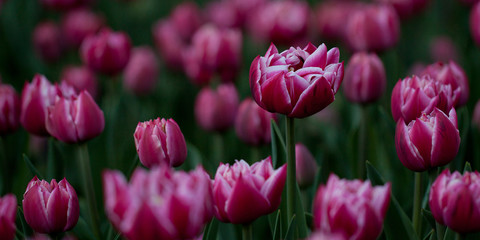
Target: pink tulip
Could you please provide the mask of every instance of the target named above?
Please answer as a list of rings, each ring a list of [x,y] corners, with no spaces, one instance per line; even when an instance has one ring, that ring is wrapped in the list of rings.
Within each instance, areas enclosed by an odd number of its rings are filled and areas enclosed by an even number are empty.
[[[346,23],[351,16],[354,15],[354,12],[360,9],[363,3],[354,2],[330,1],[324,1],[319,4],[316,8],[315,15],[315,19],[318,31],[321,37],[332,41],[341,40],[345,39],[346,29]]]
[[[480,46],[480,1],[476,1],[478,2],[472,7],[470,14],[470,31],[473,39],[477,46]]]
[[[0,84],[0,135],[4,135],[10,133],[14,131],[19,128],[20,122],[19,120],[20,116],[20,99],[14,88],[10,85],[6,84]]]
[[[236,17],[240,22],[240,27],[244,27],[247,23],[248,19],[250,19],[254,13],[256,9],[263,8],[268,1],[266,0],[228,0],[228,1],[235,10],[237,17]]]
[[[35,52],[38,54],[41,59],[47,62],[53,62],[57,61],[61,57],[63,50],[64,46],[61,32],[59,28],[55,22],[51,21],[45,21],[47,22],[42,22],[37,25],[34,30],[32,39]]]
[[[205,10],[208,21],[212,23],[216,26],[220,28],[226,28],[224,29],[233,28],[240,28],[242,24],[240,16],[238,15],[235,7],[232,1],[211,1],[207,6]]]
[[[318,170],[318,166],[315,159],[311,153],[306,146],[301,143],[297,143],[295,146],[296,171],[296,178],[298,185],[302,188],[308,187],[314,182],[317,171]]]
[[[480,232],[480,175],[477,171],[473,172],[464,172],[463,177],[457,170],[453,174],[446,168],[437,178],[431,186],[429,198],[429,205],[432,213],[436,221],[443,225],[447,226],[454,231],[461,233]]]
[[[195,101],[195,117],[199,126],[208,131],[217,131],[221,132],[226,130],[234,125],[239,103],[239,99],[237,91],[234,85],[230,83],[218,85],[217,90],[210,89],[209,87],[205,87],[199,92]]]
[[[60,11],[65,11],[80,7],[86,6],[95,0],[40,0],[41,4],[48,8]]]
[[[336,175],[331,174],[326,185],[321,185],[317,191],[313,207],[314,223],[314,228],[318,231],[328,234],[334,234],[346,236],[350,239],[363,240],[376,239],[382,231],[383,222],[390,200],[391,183],[387,183],[382,186],[372,187],[369,181],[351,180],[339,179]]]
[[[213,192],[215,207],[215,215],[221,222],[230,222],[236,224],[246,224],[250,223],[261,216],[274,212],[278,207],[280,203],[282,193],[286,178],[286,164],[276,170],[273,169],[271,157],[265,159],[250,166],[243,160],[237,161],[232,165],[220,163],[213,182]]]
[[[397,123],[396,130],[395,143],[398,157],[404,166],[413,171],[419,172],[427,170],[434,167],[443,166],[451,162],[455,157],[459,149],[460,141],[460,136],[457,127],[457,117],[454,107],[450,111],[448,116],[443,112],[435,108],[430,115],[425,114],[407,124],[402,118]]]
[[[104,200],[106,213],[113,226],[128,239],[132,240],[155,239],[192,239],[199,235],[205,224],[211,220],[213,213],[212,193],[211,182],[207,173],[199,166],[197,169],[189,173],[181,171],[175,172],[168,168],[154,168],[149,172],[140,168],[134,172],[129,184],[121,172],[108,170],[103,173]]]
[[[90,35],[96,34],[104,24],[104,21],[102,17],[89,10],[85,9],[78,9],[69,12],[63,16],[61,26],[62,30],[65,40],[70,47],[78,48],[86,37]]]
[[[478,101],[476,102],[472,118],[472,125],[476,127],[476,128],[480,130],[480,100],[476,100]]]
[[[96,35],[91,35],[85,38],[80,49],[80,53],[83,63],[95,71],[110,75],[115,75],[123,70],[129,61],[131,48],[130,38],[124,32],[114,32],[108,29],[103,29]]]
[[[329,233],[317,231],[315,232],[314,232],[306,239],[309,240],[348,240],[349,238],[342,233]]]
[[[347,98],[348,99],[353,102],[364,104],[376,101],[384,94],[387,84],[385,70],[381,59],[374,53],[357,52],[352,56],[349,63],[346,68],[343,86],[344,93]]]
[[[150,168],[157,165],[166,165],[170,167],[176,167],[181,165],[185,161],[187,154],[187,149],[184,137],[177,123],[172,119],[164,119],[156,118],[158,119],[138,123],[134,134],[135,144],[139,158],[142,164],[147,167]]]
[[[403,19],[416,15],[420,13],[425,10],[429,2],[429,0],[376,0],[376,2],[387,4],[391,4],[399,16]]]
[[[124,74],[123,84],[126,89],[131,92],[138,95],[143,95],[151,93],[155,90],[155,86],[158,78],[159,72],[159,64],[154,52],[150,47],[144,46],[142,47],[138,47],[133,49],[131,58],[125,69]]]
[[[203,19],[201,14],[201,10],[195,2],[187,1],[177,5],[172,11],[169,17],[176,29],[179,35],[184,39],[189,39],[200,27],[203,23]]]
[[[276,115],[272,113],[266,111],[260,107],[251,99],[251,98],[247,98],[240,104],[236,118],[235,123],[235,128],[237,136],[243,141],[248,144],[256,146],[262,145],[270,143],[271,139],[271,132],[270,128],[271,120],[276,120]]]
[[[451,85],[446,85],[434,80],[428,74],[421,77],[413,75],[397,82],[392,92],[391,103],[391,109],[394,121],[402,119],[407,123],[421,116],[422,112],[429,114],[435,107],[446,113],[457,103],[460,92],[460,88],[452,89]]]
[[[98,92],[98,86],[97,79],[94,73],[88,68],[84,66],[67,66],[62,71],[60,79],[64,81],[73,87],[76,91],[78,93],[84,90],[88,91],[92,97],[96,97]]]
[[[40,233],[57,233],[64,232],[73,228],[76,224],[79,217],[79,202],[75,191],[65,178],[58,183],[54,179],[49,183],[44,180],[40,180],[35,176],[29,183],[23,197],[24,197],[22,202],[24,215],[26,221],[33,230]]]
[[[446,36],[438,36],[433,39],[430,43],[430,54],[432,61],[447,62],[451,61],[458,62],[459,60],[459,55],[458,50],[455,44],[452,40],[452,39]]]
[[[16,230],[15,223],[17,208],[17,202],[16,197],[12,194],[8,194],[0,198],[0,238],[6,240],[12,240],[15,238],[15,234]]]
[[[46,120],[46,128],[51,135],[61,141],[68,143],[73,143],[84,142],[93,138],[101,134],[105,125],[104,114],[87,91],[83,90],[78,97],[74,97],[71,99],[59,97],[52,106],[48,107],[48,110]]]
[[[257,56],[252,63],[250,69],[250,86],[252,94],[256,102],[263,108],[268,111],[284,114],[289,117],[302,118],[312,115],[324,108],[334,101],[334,96],[338,89],[343,79],[343,62],[339,63],[339,52],[338,48],[333,48],[327,51],[327,47],[323,44],[317,48],[310,43],[304,49],[291,47],[289,49],[279,53],[276,47],[272,44],[264,56]]]

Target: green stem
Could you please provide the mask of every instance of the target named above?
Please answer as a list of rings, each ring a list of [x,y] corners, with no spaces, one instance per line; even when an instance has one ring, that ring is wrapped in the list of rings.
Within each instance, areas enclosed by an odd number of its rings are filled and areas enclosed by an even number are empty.
[[[289,222],[294,215],[295,211],[296,202],[296,194],[295,196],[296,188],[296,170],[295,151],[295,147],[294,124],[294,118],[286,117],[286,133],[287,155],[287,197],[287,218]]]
[[[77,145],[77,155],[80,167],[82,177],[83,189],[87,199],[87,205],[90,217],[92,230],[97,239],[101,239],[100,235],[99,224],[99,217],[97,208],[96,203],[93,182],[92,175],[90,166],[90,162],[87,143]]]
[[[361,108],[361,116],[359,132],[358,137],[358,152],[357,173],[357,177],[360,179],[364,179],[365,173],[366,150],[367,145],[366,145],[367,117],[367,111],[366,106],[362,105]]]
[[[415,172],[415,179],[414,196],[413,209],[412,220],[415,232],[416,232],[419,237],[421,234],[421,221],[420,216],[422,197],[422,173],[420,172]]]
[[[242,240],[253,240],[253,236],[252,225],[251,223],[247,224],[242,225]]]

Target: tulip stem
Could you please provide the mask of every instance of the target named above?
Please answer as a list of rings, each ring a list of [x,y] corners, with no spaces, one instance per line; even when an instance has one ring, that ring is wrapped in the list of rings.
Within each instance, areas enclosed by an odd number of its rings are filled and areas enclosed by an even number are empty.
[[[253,230],[252,232],[253,227],[251,226],[254,224],[249,223],[247,224],[242,225],[242,240],[252,240],[253,238]]]
[[[367,111],[366,106],[362,105],[360,107],[360,116],[360,123],[358,137],[358,155],[357,170],[357,174],[358,178],[363,180],[365,175],[366,147],[366,142],[367,120]]]
[[[421,221],[420,216],[422,197],[422,173],[420,172],[415,172],[415,177],[414,196],[413,209],[412,220],[414,229],[416,233],[420,236],[421,234]]]
[[[96,204],[92,175],[91,171],[89,155],[88,151],[88,147],[86,143],[77,145],[77,154],[82,176],[83,190],[86,196],[87,200],[87,209],[88,207],[91,223],[91,227],[93,232],[97,239],[101,239],[100,235],[99,224],[99,217]]]
[[[287,155],[287,212],[288,222],[293,218],[295,212],[296,200],[296,168],[295,153],[294,118],[286,117],[286,133]]]

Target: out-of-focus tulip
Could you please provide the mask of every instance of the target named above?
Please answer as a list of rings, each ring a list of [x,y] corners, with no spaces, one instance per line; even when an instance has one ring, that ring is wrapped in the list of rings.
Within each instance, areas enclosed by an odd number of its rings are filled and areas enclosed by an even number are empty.
[[[477,100],[477,102],[475,106],[472,118],[472,125],[476,127],[479,131],[480,129],[480,100]]]
[[[437,81],[443,84],[451,86],[452,90],[459,91],[458,101],[456,102],[455,107],[459,107],[464,105],[467,103],[469,95],[469,86],[468,79],[463,69],[453,61],[446,64],[439,62],[430,65],[426,67],[422,74],[423,75],[428,75]]]
[[[63,47],[62,35],[60,29],[55,22],[51,21],[46,21],[38,24],[35,28],[33,34],[33,39],[32,39],[35,52],[37,53],[42,60],[49,62],[54,62],[58,60],[61,56],[63,51]]]
[[[391,184],[387,183],[382,186],[372,187],[369,181],[351,180],[339,179],[336,175],[331,174],[326,185],[321,185],[316,194],[313,208],[314,222],[314,226],[316,230],[328,234],[334,234],[346,236],[349,239],[363,240],[376,239],[382,231],[383,222],[390,200],[390,194]]]
[[[54,179],[49,183],[44,180],[40,180],[35,176],[29,183],[23,197],[24,197],[22,202],[24,215],[26,221],[33,230],[40,233],[55,233],[64,232],[73,228],[77,223],[79,216],[79,202],[75,191],[65,178],[58,183]]]
[[[51,135],[61,141],[68,143],[75,143],[87,141],[101,134],[105,125],[104,115],[102,111],[87,91],[83,90],[78,97],[66,98],[57,98],[55,103],[47,108],[46,128]]]
[[[295,146],[296,171],[296,178],[297,182],[302,189],[309,186],[314,182],[317,170],[318,170],[318,166],[315,159],[311,153],[306,147],[306,146],[298,142]]]
[[[346,32],[346,41],[351,49],[354,51],[383,51],[393,47],[399,39],[400,31],[400,26],[398,16],[393,8],[387,5],[366,5],[354,12],[354,13],[348,20]]]
[[[88,67],[95,71],[110,75],[114,75],[122,71],[129,61],[131,48],[130,38],[124,32],[114,32],[108,29],[103,29],[97,34],[86,37],[81,46],[80,53],[82,60]]]
[[[201,11],[195,2],[188,2],[188,1],[177,5],[172,11],[169,17],[175,27],[177,32],[183,39],[187,39],[191,37],[203,23]]]
[[[156,118],[158,119],[138,123],[134,135],[136,149],[140,160],[143,165],[149,168],[158,165],[164,165],[176,167],[181,165],[185,161],[187,154],[187,149],[184,137],[177,123],[172,119],[164,119]]]
[[[150,47],[145,46],[141,47],[137,47],[132,50],[132,55],[130,58],[130,60],[125,69],[124,74],[123,84],[126,89],[131,92],[138,95],[142,95],[150,93],[154,91],[159,72],[158,66],[159,64],[154,52]]]
[[[232,165],[220,163],[213,182],[213,192],[215,207],[215,215],[221,222],[229,222],[237,224],[246,224],[250,223],[261,216],[274,212],[278,207],[280,203],[282,193],[286,178],[286,164],[276,170],[273,169],[271,157],[265,159],[250,166],[243,160],[237,161]]]
[[[25,239],[27,240],[54,240],[49,235],[43,234],[36,233],[31,237]],[[62,240],[77,240],[77,238],[72,235],[65,234],[61,239]]]
[[[321,37],[332,41],[343,40],[345,36],[346,32],[346,23],[351,16],[354,15],[354,12],[364,5],[362,3],[352,2],[326,1],[320,3],[316,8],[315,12],[315,16],[316,26],[319,33]]]
[[[418,61],[419,62],[414,62],[409,68],[407,72],[408,73],[407,76],[416,75],[416,76],[420,76],[426,67],[426,64],[422,62]]]
[[[18,95],[13,87],[7,84],[0,84],[0,135],[4,135],[10,133],[14,131],[19,127],[20,123],[19,119],[20,117],[20,100]]]
[[[16,197],[12,194],[8,194],[0,198],[0,238],[6,240],[13,240],[15,236],[16,226],[15,228],[15,223],[17,208],[17,202]]]
[[[429,205],[432,213],[436,221],[444,225],[457,232],[462,233],[476,232],[480,231],[480,201],[478,200],[480,196],[480,175],[477,171],[473,172],[465,172],[462,176],[457,170],[453,174],[446,168],[437,178],[431,186],[429,198]]]
[[[383,64],[380,58],[374,53],[357,52],[352,56],[346,68],[343,86],[344,94],[350,101],[363,104],[373,102],[379,99],[385,91],[386,85],[386,76]]]
[[[247,24],[247,20],[251,18],[252,14],[254,14],[255,10],[263,7],[267,2],[267,0],[229,0],[229,1],[236,11],[237,17],[240,21],[242,27],[243,27]]]
[[[251,98],[247,98],[240,104],[236,118],[235,123],[235,128],[237,136],[243,141],[248,144],[252,145],[257,146],[270,143],[271,139],[271,134],[270,125],[271,119],[276,120],[276,115],[272,113],[266,111],[260,107]]]
[[[397,13],[402,19],[410,17],[417,14],[421,12],[425,9],[429,2],[429,0],[376,0],[377,2],[387,4],[391,4]]]
[[[103,18],[91,11],[86,9],[79,9],[68,12],[64,15],[61,26],[63,35],[65,39],[69,46],[76,48],[80,46],[82,42],[88,35],[92,35],[99,31],[103,24]]]
[[[85,90],[89,92],[91,96],[95,97],[97,96],[98,86],[97,79],[94,73],[88,68],[84,66],[68,66],[63,69],[60,79],[64,81],[70,85],[75,89],[77,93],[82,92],[80,91]]]
[[[473,39],[477,46],[480,46],[480,1],[476,1],[478,2],[472,7],[470,14],[470,31]]]
[[[205,25],[196,32],[192,40],[192,44],[187,50],[183,52],[185,72],[193,82],[198,85],[207,85],[215,73],[219,74],[223,82],[230,82],[234,81],[239,70],[241,58],[242,40],[241,32],[237,30],[227,29],[219,29],[212,25]]]
[[[92,2],[94,1],[92,0],[40,0],[43,6],[47,8],[52,9],[59,11],[65,11],[80,7],[86,6]]]
[[[429,114],[435,107],[446,113],[457,103],[460,93],[460,88],[454,89],[449,85],[446,85],[434,80],[428,75],[420,77],[413,75],[397,82],[392,92],[391,103],[391,109],[394,121],[397,121],[402,118],[406,124],[407,123],[421,116],[422,112]]]
[[[434,38],[430,43],[430,54],[432,61],[448,62],[451,60],[457,62],[459,61],[459,56],[457,48],[455,44],[452,40],[452,39],[446,36],[441,36]]]
[[[199,92],[195,101],[195,117],[198,124],[204,129],[208,131],[223,131],[233,126],[234,125],[239,103],[239,99],[237,91],[233,84],[228,83],[219,85],[216,90],[210,89],[209,87],[205,87]]]
[[[398,157],[404,166],[413,171],[419,172],[427,170],[431,168],[446,165],[454,159],[459,149],[460,141],[460,137],[457,124],[457,116],[454,108],[450,111],[448,116],[443,112],[435,108],[430,115],[424,114],[407,124],[402,118],[397,123],[396,130],[395,143]]]
[[[179,171],[175,172],[168,168],[154,168],[149,172],[143,169],[139,168],[134,172],[129,184],[121,172],[115,171],[104,171],[103,176],[104,199],[106,213],[113,226],[127,238],[131,240],[156,239],[172,240],[177,239],[191,239],[198,236],[206,223],[210,221],[213,215],[212,186],[207,173],[200,167],[189,173]]]
[[[207,5],[206,10],[206,16],[208,21],[221,28],[241,28],[241,20],[237,13],[232,1],[212,1]]]
[[[339,63],[339,52],[338,48],[333,48],[327,51],[327,47],[323,44],[317,47],[309,43],[304,49],[291,47],[289,49],[279,53],[276,47],[272,44],[264,56],[257,56],[252,63],[250,69],[250,86],[252,94],[255,100],[260,106],[268,111],[284,114],[290,117],[301,118],[309,116],[321,110],[334,101],[334,96],[340,86],[343,79],[343,62]]]
[[[315,232],[314,232],[306,239],[309,240],[348,240],[349,238],[343,233],[329,233],[317,231]]]

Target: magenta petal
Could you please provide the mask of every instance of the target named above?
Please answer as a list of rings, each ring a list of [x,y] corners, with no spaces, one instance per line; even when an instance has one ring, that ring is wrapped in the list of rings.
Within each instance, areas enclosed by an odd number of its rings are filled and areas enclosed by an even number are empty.
[[[397,154],[400,160],[404,166],[413,171],[422,171],[426,170],[429,166],[426,166],[424,161],[416,148],[413,144],[408,134],[408,130],[402,118],[397,123],[396,129],[395,142]]]
[[[260,190],[262,195],[267,197],[266,198],[270,201],[270,206],[269,213],[275,211],[278,207],[280,203],[281,199],[281,195],[285,184],[287,171],[287,165],[285,164],[282,166],[273,173],[264,184]]]
[[[76,131],[76,127],[74,121],[71,114],[73,106],[71,101],[61,98],[56,102],[54,106],[49,107],[47,113],[46,127],[50,134],[56,138],[64,142],[70,143],[74,143],[78,141],[78,137]]]
[[[253,61],[250,67],[249,77],[249,81],[250,87],[254,100],[263,108],[265,108],[265,105],[261,102],[262,100],[262,93],[261,82],[267,81],[266,80],[266,74],[262,76],[262,69],[265,70],[265,64],[259,55]]]
[[[49,199],[48,199],[46,208],[47,212],[49,226],[50,232],[63,232],[65,225],[67,221],[68,199],[68,194],[60,189],[61,188],[57,187],[51,192]]]
[[[283,114],[289,114],[292,110],[292,105],[291,100],[286,84],[283,73],[279,73],[273,77],[268,79],[263,83],[261,87],[262,94],[260,100],[264,105],[269,107],[267,110],[271,112],[277,112]]]
[[[338,63],[340,58],[340,53],[338,48],[336,47],[335,47],[331,49],[327,52],[327,65]]]
[[[103,131],[105,124],[104,115],[102,110],[98,106],[90,95],[87,91],[82,91],[76,101],[76,116],[74,116],[78,137],[80,141],[85,141],[93,138],[99,135]]]
[[[47,199],[44,199],[43,195],[41,192],[40,187],[37,185],[30,188],[24,195],[24,199],[22,202],[25,220],[35,231],[43,233],[47,233],[45,230],[49,229],[49,223],[47,218],[46,203]]]
[[[163,220],[158,218],[154,214],[155,210],[143,201],[137,209],[130,209],[132,210],[136,210],[123,220],[121,230],[125,235],[129,239],[164,239],[171,240],[175,239],[175,231],[172,224],[164,224],[168,219],[162,216]]]
[[[378,217],[382,219],[385,217],[390,201],[391,196],[390,191],[391,193],[391,182],[390,184],[389,182],[384,185],[375,187],[372,191],[372,201],[371,205],[373,209],[374,209]]]
[[[326,48],[325,44],[321,44],[305,61],[303,65],[303,67],[318,67],[324,69],[327,64],[327,46]]]
[[[214,203],[215,215],[220,221],[225,222],[229,222],[229,220],[228,216],[226,212],[226,202],[232,190],[231,186],[229,185],[221,175],[223,175],[223,173],[219,173],[219,171],[217,171],[217,175],[214,182],[213,189],[213,195]]]
[[[399,80],[395,85],[392,91],[391,102],[391,109],[393,118],[395,122],[402,118],[402,114],[401,110],[402,102],[401,92],[402,86],[402,80]]]
[[[334,100],[334,95],[331,89],[329,82],[322,76],[313,83],[303,92],[294,108],[290,114],[288,114],[288,117],[302,118],[307,117],[323,109]]]
[[[410,139],[424,160],[427,167],[432,167],[431,159],[432,147],[432,139],[433,131],[432,126],[425,122],[419,119],[417,119],[413,124],[409,132]]]
[[[172,120],[168,120],[166,124],[166,140],[168,155],[170,159],[170,165],[176,167],[181,165],[185,160],[187,156],[187,149],[185,140],[183,135],[177,123]]]
[[[128,192],[127,183],[125,177],[120,172],[116,171],[109,171],[111,170],[103,172],[103,188],[104,194],[105,210],[108,217],[112,223],[116,228],[120,228],[121,219],[122,219],[130,201]]]
[[[66,179],[64,179],[60,181],[59,186],[62,186],[68,197],[68,204],[67,221],[65,226],[63,230],[64,231],[70,230],[72,228],[76,225],[79,217],[79,202],[78,198],[74,189],[68,182]]]
[[[431,163],[433,167],[440,166],[447,164],[453,160],[457,154],[459,149],[460,142],[460,138],[459,131],[445,114],[437,109],[435,109],[435,120],[433,136],[432,151],[432,163]]]

